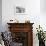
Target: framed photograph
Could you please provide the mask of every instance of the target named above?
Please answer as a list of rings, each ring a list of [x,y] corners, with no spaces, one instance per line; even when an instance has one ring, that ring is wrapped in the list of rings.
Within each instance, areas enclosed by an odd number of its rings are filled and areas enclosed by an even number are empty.
[[[25,13],[25,8],[19,7],[17,5],[16,9],[16,13]]]
[[[16,6],[15,10],[15,14],[18,15],[26,15],[26,9],[25,8],[20,6]]]

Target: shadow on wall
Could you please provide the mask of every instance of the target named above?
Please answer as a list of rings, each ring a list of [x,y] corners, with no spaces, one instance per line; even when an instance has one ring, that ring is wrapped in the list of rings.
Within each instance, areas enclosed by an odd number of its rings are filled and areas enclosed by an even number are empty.
[[[0,31],[2,31],[2,0],[0,0]]]

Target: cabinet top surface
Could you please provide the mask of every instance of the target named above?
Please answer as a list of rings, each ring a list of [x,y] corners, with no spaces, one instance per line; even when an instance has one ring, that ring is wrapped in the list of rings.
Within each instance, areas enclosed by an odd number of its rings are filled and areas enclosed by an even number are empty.
[[[33,25],[35,23],[7,23],[8,25],[12,25],[17,24],[18,25],[29,24]]]

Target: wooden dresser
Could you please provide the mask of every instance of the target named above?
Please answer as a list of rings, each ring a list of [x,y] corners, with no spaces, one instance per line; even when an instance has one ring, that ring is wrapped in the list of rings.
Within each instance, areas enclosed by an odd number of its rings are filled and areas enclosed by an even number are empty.
[[[8,29],[9,27],[9,31],[11,31],[12,35],[13,42],[14,41],[18,43],[22,43],[22,45],[20,46],[33,46],[33,30],[31,29],[33,29],[32,25],[34,24],[32,23],[6,23],[9,25]]]

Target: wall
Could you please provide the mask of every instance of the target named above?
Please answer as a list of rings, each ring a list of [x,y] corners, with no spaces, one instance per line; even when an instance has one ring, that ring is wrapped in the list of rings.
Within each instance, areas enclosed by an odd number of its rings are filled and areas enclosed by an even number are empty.
[[[40,0],[40,21],[42,28],[43,26],[44,31],[46,31],[46,20],[45,22],[46,18],[46,0]]]
[[[25,21],[25,17],[27,21],[28,19],[32,22],[36,22],[37,23],[38,22],[39,24],[39,20],[40,8],[40,0],[39,1],[37,0],[33,1],[35,0],[18,0],[20,1],[16,0],[18,1],[14,0],[3,0],[2,3],[2,18],[3,26],[5,26],[8,21],[8,20],[12,19],[16,19],[19,20],[20,22],[24,22]],[[26,15],[17,15],[15,14],[14,16],[14,7],[16,7],[17,6],[21,6],[26,8]],[[30,18],[30,16],[31,16],[31,17]],[[20,19],[18,19],[18,18],[19,18]],[[22,18],[23,18],[23,19],[22,20]],[[37,20],[38,20],[38,21],[37,22]]]
[[[46,12],[46,0],[40,0],[40,6],[41,12],[45,14]]]
[[[2,31],[2,0],[0,0],[0,31]]]
[[[8,30],[8,27],[7,22],[11,19],[16,19],[20,21],[18,22],[25,22],[25,20],[30,20],[31,23],[34,23],[33,28],[33,44],[34,46],[38,46],[38,40],[36,36],[36,26],[37,28],[40,23],[41,25],[42,26],[44,30],[46,30],[45,26],[46,28],[46,22],[43,20],[46,20],[46,15],[42,14],[43,12],[42,11],[42,7],[45,5],[41,5],[45,3],[43,3],[39,0],[2,0],[2,21],[3,29],[1,30],[6,31]],[[20,13],[20,15],[16,14],[14,14],[14,8],[17,6],[21,6],[25,8],[26,10],[26,11],[25,15],[21,15]],[[44,0],[42,0],[42,1],[43,1]]]

